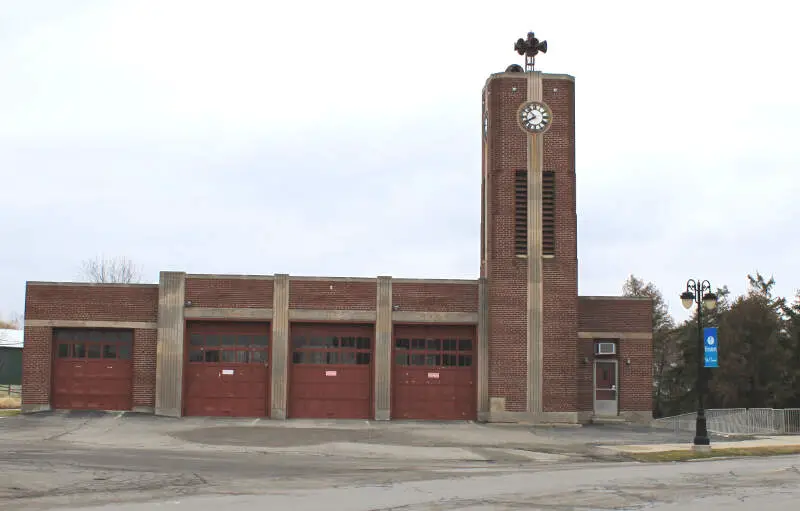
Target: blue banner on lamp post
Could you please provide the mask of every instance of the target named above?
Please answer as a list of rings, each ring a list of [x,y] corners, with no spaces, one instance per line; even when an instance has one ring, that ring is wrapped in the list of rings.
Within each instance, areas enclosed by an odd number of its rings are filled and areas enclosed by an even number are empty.
[[[703,329],[704,345],[704,367],[709,368],[718,368],[718,332],[716,327],[707,327]]]

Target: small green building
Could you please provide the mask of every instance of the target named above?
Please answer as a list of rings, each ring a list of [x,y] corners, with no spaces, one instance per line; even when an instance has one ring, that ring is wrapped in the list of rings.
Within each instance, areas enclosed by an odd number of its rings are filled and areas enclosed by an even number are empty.
[[[23,332],[20,330],[14,330],[0,329],[0,385],[21,385],[22,381],[22,360]]]

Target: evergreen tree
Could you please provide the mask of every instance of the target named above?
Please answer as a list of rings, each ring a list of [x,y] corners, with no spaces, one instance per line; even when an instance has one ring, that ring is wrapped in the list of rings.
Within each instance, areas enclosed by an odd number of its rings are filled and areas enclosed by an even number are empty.
[[[663,415],[664,402],[669,398],[669,389],[665,384],[665,372],[672,364],[676,363],[679,355],[676,349],[674,330],[675,325],[661,291],[651,282],[646,282],[631,274],[623,286],[622,292],[624,296],[633,297],[646,297],[652,299],[653,307],[653,377],[654,381],[653,408],[654,417],[658,417]]]

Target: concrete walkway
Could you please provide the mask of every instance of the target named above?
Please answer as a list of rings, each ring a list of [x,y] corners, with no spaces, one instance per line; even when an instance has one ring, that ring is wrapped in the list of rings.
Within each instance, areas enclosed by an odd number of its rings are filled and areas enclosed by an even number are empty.
[[[766,436],[757,438],[737,441],[717,442],[712,442],[712,450],[740,449],[756,448],[779,447],[796,447],[800,448],[800,435],[788,435],[786,436]],[[671,451],[692,450],[692,442],[685,443],[644,444],[632,445],[610,445],[599,446],[599,449],[607,452],[622,453],[647,453]]]

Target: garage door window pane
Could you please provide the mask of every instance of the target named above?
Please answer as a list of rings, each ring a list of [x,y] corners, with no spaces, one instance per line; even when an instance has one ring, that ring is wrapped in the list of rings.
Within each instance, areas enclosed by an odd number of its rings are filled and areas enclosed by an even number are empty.
[[[268,342],[268,336],[264,335],[259,335],[255,336],[247,336],[248,341],[248,345],[252,347],[260,347],[267,346]],[[240,339],[240,341],[244,339]]]
[[[206,335],[204,340],[204,344],[207,346],[219,346],[221,341],[220,337],[216,335]]]
[[[201,335],[197,334],[191,334],[190,337],[190,344],[193,346],[202,346],[203,344],[203,338]]]
[[[441,348],[441,344],[442,344],[440,339],[428,339],[427,342],[427,348],[428,350],[432,350],[439,351]]]
[[[425,339],[413,339],[412,342],[412,349],[417,350],[423,350],[425,349],[426,341]]]
[[[472,340],[470,339],[462,339],[460,340],[459,341],[459,350],[462,351],[472,351]]]
[[[191,350],[189,356],[189,361],[192,362],[203,362],[204,358],[204,354],[203,351],[199,350]]]
[[[395,341],[395,345],[396,349],[399,349],[406,350],[410,349],[410,340],[408,339],[396,339]]]
[[[370,349],[371,345],[371,339],[368,337],[358,337],[357,340],[357,348],[366,350]]]
[[[437,366],[441,365],[441,356],[439,355],[427,355],[426,358],[426,365],[431,366]]]
[[[226,335],[222,336],[222,344],[226,346],[235,346],[236,344],[236,337],[232,335]]]
[[[356,363],[356,352],[340,352],[339,362],[340,364],[355,365]]]
[[[354,337],[342,337],[340,341],[340,346],[343,348],[355,348],[356,346],[356,338]]]
[[[395,361],[397,365],[408,365],[408,355],[406,354],[397,354],[395,357]]]
[[[445,366],[456,366],[457,364],[457,356],[453,354],[444,354],[442,357],[442,365]]]
[[[76,343],[75,345],[74,343],[73,357],[76,358],[85,358],[86,354],[85,344],[81,343]]]
[[[211,350],[205,352],[205,361],[208,362],[218,362],[220,361],[220,357],[219,352],[218,350]]]
[[[425,355],[419,355],[415,354],[410,356],[410,365],[415,366],[423,366],[425,363]]]
[[[292,339],[292,343],[294,347],[299,348],[306,346],[306,338],[302,336],[297,336],[299,337],[295,337]]]
[[[71,345],[69,344],[60,344],[58,347],[58,357],[61,358],[68,358],[70,355],[70,351]]]
[[[293,362],[300,364],[323,364],[327,363],[327,352],[309,352],[295,351],[293,357]]]
[[[247,351],[237,351],[236,354],[236,362],[239,363],[245,363],[245,364],[250,362],[250,353]]]
[[[117,345],[113,344],[104,344],[103,347],[103,358],[108,359],[117,359]]]
[[[133,333],[129,331],[122,331],[118,333],[120,342],[130,344],[132,344],[133,338]]]
[[[222,352],[222,362],[226,362],[231,363],[236,362],[236,352],[234,351],[227,350]]]
[[[253,351],[250,358],[251,363],[265,363],[267,360],[266,352],[260,351]],[[297,354],[296,352],[295,355]]]
[[[445,339],[443,345],[443,350],[446,351],[456,351],[457,347],[457,340],[455,339]]]
[[[459,355],[459,366],[471,366],[472,364],[472,356],[468,355]]]
[[[356,362],[359,365],[369,365],[370,363],[371,353],[357,353]]]
[[[124,344],[117,347],[117,358],[124,360],[130,359],[131,355],[131,348],[129,344]]]
[[[88,347],[88,358],[93,359],[97,359],[101,358],[101,345],[99,344],[89,344]]]

